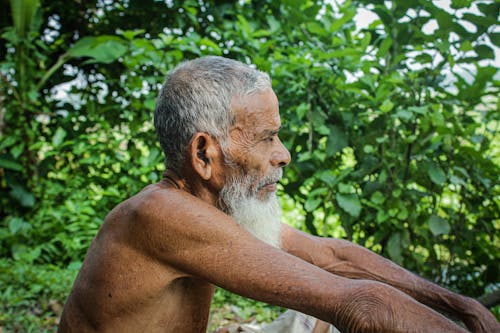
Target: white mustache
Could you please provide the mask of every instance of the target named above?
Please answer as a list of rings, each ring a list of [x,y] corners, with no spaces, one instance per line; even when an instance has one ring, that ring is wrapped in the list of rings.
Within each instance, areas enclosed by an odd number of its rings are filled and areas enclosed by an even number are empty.
[[[259,189],[267,185],[279,182],[281,180],[283,173],[283,172],[282,168],[277,168],[275,172],[262,178],[258,184],[258,189]]]

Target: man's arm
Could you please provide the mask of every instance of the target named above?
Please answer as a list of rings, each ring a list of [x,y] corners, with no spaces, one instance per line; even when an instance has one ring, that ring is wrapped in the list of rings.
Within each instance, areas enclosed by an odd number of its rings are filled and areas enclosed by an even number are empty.
[[[494,316],[478,302],[470,298],[459,295],[419,277],[388,260],[360,246],[344,240],[315,237],[301,232],[283,224],[282,246],[284,250],[305,260],[333,274],[353,279],[367,279],[382,282],[398,289],[409,295],[419,302],[457,318],[461,319],[468,328],[474,332],[500,332],[500,326]]]
[[[148,255],[194,277],[198,277],[243,296],[301,311],[331,323],[345,332],[367,332],[380,331],[403,332],[465,332],[460,327],[403,293],[387,285],[372,281],[348,279],[331,274],[307,262],[264,243],[252,236],[227,215],[185,192],[172,190],[151,195],[134,214],[139,222],[133,232],[137,246],[141,246]]]

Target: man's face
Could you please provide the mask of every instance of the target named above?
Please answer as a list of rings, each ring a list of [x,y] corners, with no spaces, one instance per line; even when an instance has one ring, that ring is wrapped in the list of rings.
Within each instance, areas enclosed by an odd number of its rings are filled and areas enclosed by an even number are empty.
[[[256,237],[274,246],[279,247],[280,231],[280,209],[276,193],[276,185],[282,175],[282,167],[288,164],[291,156],[278,138],[278,132],[281,126],[277,99],[272,89],[265,92],[234,99],[232,105],[235,116],[235,124],[229,131],[230,136],[228,146],[225,152],[226,164],[224,172],[225,176],[225,184],[220,194],[221,206],[238,222]]]
[[[235,124],[229,129],[229,142],[226,153],[228,161],[226,172],[233,177],[237,174],[254,178],[248,187],[249,194],[255,195],[258,199],[265,200],[272,194],[276,192],[276,185],[281,177],[281,169],[289,163],[290,155],[279,139],[278,134],[281,127],[281,123],[277,97],[270,88],[264,92],[242,97],[234,98],[231,105],[235,116]]]

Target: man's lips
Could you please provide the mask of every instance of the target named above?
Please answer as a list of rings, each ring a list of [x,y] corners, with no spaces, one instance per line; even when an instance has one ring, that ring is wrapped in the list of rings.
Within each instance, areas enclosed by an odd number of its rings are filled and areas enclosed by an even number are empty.
[[[272,192],[272,191],[276,191],[277,189],[277,183],[273,182],[274,183],[269,183],[264,185],[260,187],[260,190],[264,190]]]
[[[267,176],[263,178],[257,188],[259,190],[257,191],[263,190],[271,192],[275,192],[277,189],[277,183],[281,180],[282,176],[282,169],[277,169],[274,173]]]
[[[277,189],[277,183],[270,183],[272,184],[268,184],[264,186],[264,188],[269,190],[272,191],[276,191]]]

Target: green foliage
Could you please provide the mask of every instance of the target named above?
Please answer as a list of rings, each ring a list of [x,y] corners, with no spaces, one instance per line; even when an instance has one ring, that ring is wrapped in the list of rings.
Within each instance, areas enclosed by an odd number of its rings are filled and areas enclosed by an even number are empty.
[[[33,258],[28,255],[14,261],[0,258],[0,327],[7,332],[55,332],[62,309],[62,303],[67,296],[68,290],[78,271],[80,265],[76,263],[67,267],[59,267],[51,264],[41,265],[33,265]]]
[[[222,55],[252,63],[271,74],[280,103],[284,127],[282,137],[294,157],[283,181],[285,215],[289,223],[315,235],[344,237],[380,253],[426,277],[465,294],[477,296],[499,284],[500,187],[498,179],[500,161],[498,97],[499,87],[493,47],[499,47],[498,33],[494,31],[500,5],[492,0],[475,4],[479,12],[468,11],[473,1],[452,1],[450,10],[443,10],[431,1],[346,1],[339,5],[330,2],[253,0],[234,3],[207,1],[122,1],[73,4],[55,1],[11,1],[11,18],[0,21],[0,99],[0,239],[2,304],[0,326],[29,332],[43,320],[30,308],[39,307],[52,318],[49,300],[63,301],[76,271],[64,268],[78,265],[107,212],[120,201],[159,179],[163,169],[161,152],[151,124],[156,95],[165,74],[181,61],[208,54]],[[249,303],[219,291],[214,302],[219,305],[227,301],[237,304],[246,319],[257,315],[268,321],[279,311],[258,303]],[[353,21],[359,7],[376,14],[378,19],[359,30]],[[437,29],[426,29],[435,22]]]

